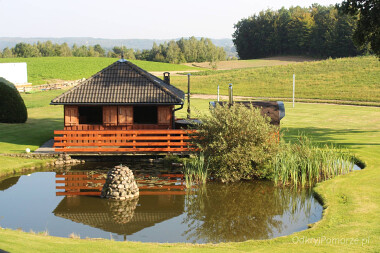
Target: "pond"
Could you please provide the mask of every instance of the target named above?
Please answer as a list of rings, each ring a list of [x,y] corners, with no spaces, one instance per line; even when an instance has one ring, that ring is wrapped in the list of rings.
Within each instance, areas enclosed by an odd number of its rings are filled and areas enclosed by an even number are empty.
[[[142,169],[143,166],[128,166],[133,170],[140,189],[140,198],[129,201],[118,201],[99,198],[99,191],[104,183],[106,169],[117,164],[89,163],[85,165],[74,166],[69,169],[60,169],[53,171],[39,172],[8,178],[0,182],[0,227],[39,232],[47,231],[51,236],[68,237],[73,233],[83,238],[97,238],[149,242],[180,242],[203,243],[235,242],[253,239],[267,239],[290,234],[302,230],[307,229],[308,225],[321,219],[323,209],[319,202],[314,198],[310,189],[295,191],[289,188],[275,188],[272,182],[265,181],[243,182],[231,184],[222,184],[209,181],[205,187],[186,189],[182,175],[176,169],[168,171],[161,165],[157,168]]]

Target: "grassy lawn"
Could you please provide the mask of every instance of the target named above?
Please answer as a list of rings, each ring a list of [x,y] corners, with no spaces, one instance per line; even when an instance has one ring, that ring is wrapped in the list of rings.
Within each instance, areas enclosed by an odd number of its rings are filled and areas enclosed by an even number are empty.
[[[353,58],[345,58],[293,64],[288,65],[219,71],[205,71],[191,74],[191,92],[202,94],[217,94],[217,85],[220,85],[220,91],[221,95],[227,95],[229,82],[234,84],[234,95],[260,97],[281,97],[292,98],[293,73],[296,73],[296,98],[323,99],[366,101],[380,102],[380,61],[374,57],[357,57]],[[173,76],[170,81],[182,90],[187,90],[187,76]]]
[[[34,85],[40,84],[44,84],[50,81],[59,80],[75,80],[89,77],[118,60],[119,59],[113,58],[81,57],[38,57],[36,58],[0,58],[0,63],[13,62],[26,62],[28,70],[28,82],[30,82]],[[143,61],[137,60],[131,60],[131,62],[148,71],[177,71],[196,70],[200,68],[176,64]]]
[[[186,251],[207,252],[211,251],[220,252],[254,251],[267,252],[290,252],[294,251],[305,252],[333,252],[337,251],[354,252],[379,252],[380,246],[380,108],[321,104],[305,104],[297,103],[294,109],[286,102],[286,116],[282,122],[282,130],[286,139],[291,140],[297,136],[300,130],[320,142],[328,143],[332,142],[352,150],[358,157],[366,162],[367,166],[364,170],[355,172],[318,184],[315,190],[322,199],[326,208],[323,219],[310,229],[296,233],[292,235],[263,241],[248,241],[240,243],[227,243],[215,245],[167,244],[128,242],[118,242],[107,240],[80,240],[39,235],[6,229],[0,229],[0,249],[12,252],[128,252],[132,251],[155,252],[182,252]],[[28,108],[29,118],[26,124],[0,124],[0,152],[22,152],[27,147],[34,149],[53,135],[52,131],[63,127],[62,118],[62,108],[58,106],[48,106],[48,102],[63,91],[50,91],[27,95],[23,95]],[[0,174],[28,165],[34,160],[4,157],[0,157]],[[198,112],[208,111],[208,100],[194,99],[191,101],[193,117]],[[178,113],[179,118],[186,116],[186,107]]]

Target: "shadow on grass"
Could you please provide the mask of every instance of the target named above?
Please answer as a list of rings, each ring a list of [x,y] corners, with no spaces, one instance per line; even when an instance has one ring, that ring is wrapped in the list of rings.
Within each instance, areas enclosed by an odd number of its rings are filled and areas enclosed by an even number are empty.
[[[7,144],[8,151],[18,151],[13,149],[19,149],[19,145],[24,145],[39,146],[48,140],[54,137],[54,130],[63,129],[63,120],[60,118],[42,118],[40,119],[30,118],[26,123],[22,124],[0,124],[0,143]],[[15,146],[11,147],[13,143]]]
[[[371,140],[366,138],[365,138],[359,142],[355,143],[351,142],[343,142],[348,139],[353,139],[346,136],[347,135],[357,135],[359,140],[360,136],[367,136],[373,133],[378,133],[378,131],[369,131],[354,129],[338,129],[322,128],[310,127],[304,128],[290,127],[287,128],[282,128],[281,131],[286,141],[294,141],[302,134],[303,134],[310,138],[314,141],[320,143],[324,143],[328,144],[332,143],[338,146],[344,147],[346,148],[354,146],[367,146],[365,145],[374,146],[380,146],[380,141],[376,141],[372,138],[373,142],[367,142],[364,140]]]

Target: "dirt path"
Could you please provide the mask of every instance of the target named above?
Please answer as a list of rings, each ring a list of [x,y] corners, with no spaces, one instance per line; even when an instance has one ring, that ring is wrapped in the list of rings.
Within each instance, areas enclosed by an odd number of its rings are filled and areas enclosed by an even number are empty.
[[[258,59],[248,60],[237,60],[223,61],[217,62],[217,70],[226,70],[246,68],[250,68],[270,66],[285,65],[304,62],[309,61],[314,61],[318,59],[308,57],[296,56],[279,56],[277,57],[271,57]],[[204,62],[200,63],[185,63],[184,65],[203,68],[207,69],[211,69],[211,66],[209,62]]]

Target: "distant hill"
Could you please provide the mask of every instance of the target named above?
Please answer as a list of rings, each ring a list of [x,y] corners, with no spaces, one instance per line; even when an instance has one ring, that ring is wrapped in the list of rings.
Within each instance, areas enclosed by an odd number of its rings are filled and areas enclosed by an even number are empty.
[[[158,44],[163,43],[171,40],[149,39],[107,39],[87,37],[74,37],[52,38],[32,38],[10,37],[0,37],[0,50],[2,50],[6,47],[14,47],[18,43],[22,42],[31,44],[39,42],[38,41],[42,42],[50,40],[54,43],[62,44],[66,42],[70,47],[74,44],[77,44],[78,46],[85,45],[94,45],[98,44],[107,49],[111,49],[115,46],[126,46],[127,48],[140,49],[151,49],[155,41]],[[230,52],[235,52],[234,47],[232,39],[211,39],[213,43],[217,46],[225,48],[227,53]],[[180,40],[177,38],[173,40]]]

